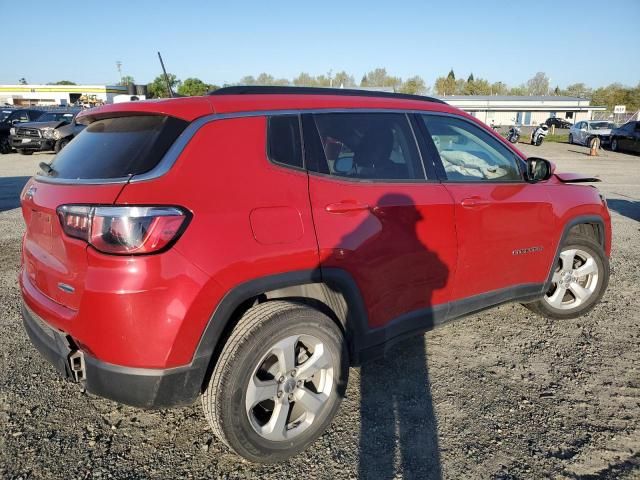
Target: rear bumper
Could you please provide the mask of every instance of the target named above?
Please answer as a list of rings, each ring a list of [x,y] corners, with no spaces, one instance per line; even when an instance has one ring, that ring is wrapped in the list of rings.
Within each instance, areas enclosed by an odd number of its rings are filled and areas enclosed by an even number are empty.
[[[105,397],[126,404],[146,408],[160,408],[192,404],[200,393],[207,367],[206,358],[197,359],[189,365],[166,369],[150,369],[125,367],[103,362],[83,351],[85,366],[85,378],[82,382],[90,393]],[[43,357],[49,361],[64,377],[70,380],[74,378],[69,361],[69,356],[78,350],[73,339],[64,333],[51,327],[23,303],[22,308],[23,323],[30,340]]]

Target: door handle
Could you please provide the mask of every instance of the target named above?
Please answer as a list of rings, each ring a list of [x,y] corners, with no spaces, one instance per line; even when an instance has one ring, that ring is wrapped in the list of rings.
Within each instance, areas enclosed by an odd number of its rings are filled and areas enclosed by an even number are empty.
[[[346,213],[356,211],[361,211],[369,209],[369,205],[364,203],[353,201],[343,201],[341,202],[333,203],[326,206],[325,209],[328,213]]]
[[[478,197],[471,197],[469,198],[463,199],[460,203],[462,207],[468,208],[472,208],[476,207],[485,206],[489,204],[489,201],[487,200],[482,199]]]

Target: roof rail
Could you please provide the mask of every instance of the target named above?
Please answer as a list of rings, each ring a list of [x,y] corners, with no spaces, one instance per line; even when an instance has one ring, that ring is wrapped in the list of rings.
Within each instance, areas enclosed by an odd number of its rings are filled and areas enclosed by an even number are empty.
[[[389,98],[422,101],[445,104],[447,102],[431,97],[408,94],[355,89],[351,89],[320,87],[277,86],[241,86],[236,86],[224,87],[207,94],[212,96],[221,95],[245,95],[262,94],[323,95],[350,96]]]

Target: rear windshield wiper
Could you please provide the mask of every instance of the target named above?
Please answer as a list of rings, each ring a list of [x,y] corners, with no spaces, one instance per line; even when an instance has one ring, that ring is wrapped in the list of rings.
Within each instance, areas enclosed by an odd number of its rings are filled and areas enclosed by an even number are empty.
[[[39,165],[40,169],[49,176],[55,176],[57,175],[57,171],[47,163],[45,162],[40,162]]]

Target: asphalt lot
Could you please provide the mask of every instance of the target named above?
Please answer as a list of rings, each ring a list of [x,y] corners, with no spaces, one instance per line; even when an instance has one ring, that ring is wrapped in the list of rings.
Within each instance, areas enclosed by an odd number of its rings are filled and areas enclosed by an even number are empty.
[[[352,371],[347,396],[330,429],[308,451],[281,465],[257,466],[239,460],[214,438],[198,405],[173,410],[145,411],[120,405],[82,392],[78,386],[64,382],[32,347],[21,326],[16,279],[23,226],[17,200],[18,193],[39,162],[53,158],[50,154],[0,155],[0,359],[0,478],[14,479],[83,478],[323,478],[451,478],[537,479],[542,478],[587,479],[640,478],[640,205],[640,156],[602,151],[599,157],[589,157],[585,147],[546,143],[539,147],[517,145],[525,152],[555,161],[559,171],[582,172],[603,179],[598,188],[607,196],[613,219],[614,235],[611,284],[601,304],[585,318],[559,323],[538,318],[519,305],[507,305],[452,323],[399,345],[384,359]]]

